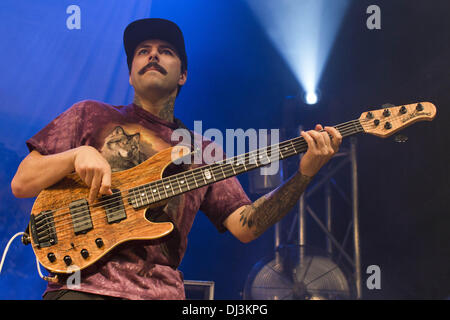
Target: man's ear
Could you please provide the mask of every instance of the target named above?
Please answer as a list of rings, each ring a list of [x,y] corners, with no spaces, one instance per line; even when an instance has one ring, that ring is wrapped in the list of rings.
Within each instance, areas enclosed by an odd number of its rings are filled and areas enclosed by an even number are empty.
[[[130,71],[129,76],[129,83],[132,87],[131,73]]]
[[[178,85],[179,85],[183,86],[187,80],[187,70],[186,70],[180,74],[180,79],[179,77]]]

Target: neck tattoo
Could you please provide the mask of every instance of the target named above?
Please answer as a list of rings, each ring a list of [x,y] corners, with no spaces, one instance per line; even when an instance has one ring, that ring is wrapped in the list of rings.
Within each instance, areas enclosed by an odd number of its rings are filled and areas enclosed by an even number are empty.
[[[173,122],[174,118],[174,109],[175,97],[170,97],[164,102],[162,107],[161,109],[157,111],[146,108],[144,106],[141,101],[139,97],[135,95],[133,101],[134,104],[143,109],[148,111],[162,119],[167,121],[169,122]]]
[[[167,121],[172,122],[173,122],[174,108],[175,99],[174,97],[170,97],[164,104],[163,108],[161,109],[159,113],[159,117]]]

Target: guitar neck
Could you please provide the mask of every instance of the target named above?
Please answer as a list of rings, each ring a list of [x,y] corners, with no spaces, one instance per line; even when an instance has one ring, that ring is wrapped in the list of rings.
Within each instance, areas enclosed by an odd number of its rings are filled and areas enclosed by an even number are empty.
[[[237,175],[243,173],[268,165],[273,162],[281,160],[307,151],[307,144],[303,137],[300,136],[283,142],[220,161],[204,166],[173,175],[150,183],[133,188],[129,190],[129,201],[135,209],[167,199],[172,197]],[[335,127],[344,138],[364,131],[359,119],[340,124]]]

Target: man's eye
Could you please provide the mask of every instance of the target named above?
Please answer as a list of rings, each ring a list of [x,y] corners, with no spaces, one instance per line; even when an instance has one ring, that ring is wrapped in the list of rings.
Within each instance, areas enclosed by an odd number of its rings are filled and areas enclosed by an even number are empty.
[[[142,49],[138,51],[138,55],[145,54],[149,51],[145,49]]]
[[[163,53],[172,55],[172,52],[171,51],[167,49],[163,49],[162,51]]]

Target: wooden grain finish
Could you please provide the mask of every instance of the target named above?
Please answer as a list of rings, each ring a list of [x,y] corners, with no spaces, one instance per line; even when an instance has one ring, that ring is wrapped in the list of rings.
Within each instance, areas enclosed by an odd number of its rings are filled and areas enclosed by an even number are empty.
[[[33,250],[41,264],[50,271],[57,273],[72,273],[74,269],[83,269],[97,261],[117,245],[130,240],[146,240],[160,238],[170,233],[174,227],[171,222],[154,223],[145,218],[145,211],[149,208],[160,207],[166,204],[167,200],[156,203],[136,210],[129,204],[127,199],[129,194],[128,190],[134,187],[148,183],[162,178],[165,169],[176,159],[184,155],[188,150],[184,147],[175,146],[162,151],[133,168],[112,174],[111,183],[111,189],[120,189],[127,218],[117,223],[108,224],[105,209],[101,206],[96,206],[102,198],[96,200],[90,210],[93,228],[85,234],[75,235],[71,215],[69,211],[69,204],[74,201],[88,198],[89,189],[75,173],[66,177],[56,184],[40,193],[33,206],[31,214],[35,216],[46,210],[53,210],[54,223],[57,236],[57,243],[48,247],[39,248],[36,242],[32,239]],[[103,246],[99,249],[94,241],[98,238],[102,238]],[[68,267],[64,261],[64,256],[70,256],[72,263]],[[82,258],[81,253],[84,248],[90,253],[87,258]],[[56,258],[54,262],[49,262],[48,253],[53,253]]]

